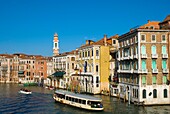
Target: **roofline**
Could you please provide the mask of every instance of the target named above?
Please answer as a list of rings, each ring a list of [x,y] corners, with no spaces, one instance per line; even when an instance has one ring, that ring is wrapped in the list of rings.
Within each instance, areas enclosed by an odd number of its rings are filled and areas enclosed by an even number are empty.
[[[118,40],[119,40],[126,36],[130,35],[134,33],[141,32],[170,32],[170,30],[160,29],[143,29],[137,28],[139,29],[135,29],[120,36],[119,36]]]

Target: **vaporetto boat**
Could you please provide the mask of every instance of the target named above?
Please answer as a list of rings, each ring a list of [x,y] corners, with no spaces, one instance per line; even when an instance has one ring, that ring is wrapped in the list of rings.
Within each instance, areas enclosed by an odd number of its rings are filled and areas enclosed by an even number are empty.
[[[69,105],[76,107],[85,109],[89,110],[93,110],[100,111],[104,110],[104,108],[102,104],[102,99],[98,98],[88,95],[87,95],[76,93],[71,92],[63,90],[56,90],[53,96],[54,100],[61,103]]]

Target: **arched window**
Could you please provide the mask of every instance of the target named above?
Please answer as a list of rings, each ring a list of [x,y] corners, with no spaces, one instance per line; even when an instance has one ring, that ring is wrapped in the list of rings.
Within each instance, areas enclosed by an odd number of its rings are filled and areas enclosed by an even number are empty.
[[[142,45],[141,49],[141,53],[144,54],[146,54],[146,46],[144,45]]]
[[[153,91],[153,98],[157,98],[157,90],[155,88]]]
[[[166,46],[164,46],[166,45],[162,46],[162,54],[167,54],[166,50]]]
[[[144,60],[142,60],[142,69],[146,69],[146,61]]]
[[[156,54],[156,46],[154,44],[152,47],[152,54]]]
[[[142,93],[143,97],[143,99],[146,98],[146,90],[144,89]]]
[[[164,89],[164,93],[163,91],[164,95],[164,98],[167,98],[167,89]]]
[[[152,61],[152,69],[156,69],[157,65],[156,64],[156,60],[154,58]]]

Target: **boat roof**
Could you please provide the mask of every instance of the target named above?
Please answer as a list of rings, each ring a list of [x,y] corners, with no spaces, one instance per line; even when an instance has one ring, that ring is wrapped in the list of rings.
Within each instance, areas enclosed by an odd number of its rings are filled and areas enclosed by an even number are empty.
[[[69,96],[72,96],[76,98],[79,98],[92,101],[102,101],[102,99],[94,97],[89,95],[85,95],[77,93],[75,93],[63,90],[56,90],[55,93],[61,94]]]

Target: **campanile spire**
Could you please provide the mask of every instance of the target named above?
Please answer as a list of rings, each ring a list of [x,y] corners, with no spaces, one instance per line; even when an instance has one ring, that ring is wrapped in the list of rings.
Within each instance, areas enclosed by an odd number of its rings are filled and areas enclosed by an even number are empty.
[[[59,54],[59,45],[58,34],[56,33],[54,34],[53,45],[53,56],[55,56]]]

